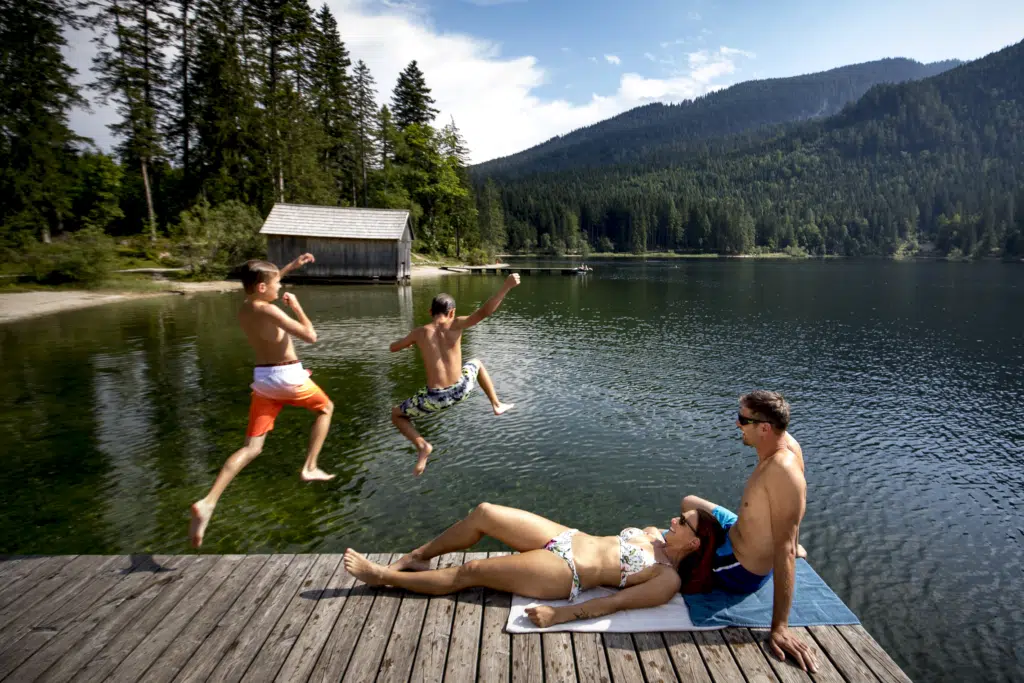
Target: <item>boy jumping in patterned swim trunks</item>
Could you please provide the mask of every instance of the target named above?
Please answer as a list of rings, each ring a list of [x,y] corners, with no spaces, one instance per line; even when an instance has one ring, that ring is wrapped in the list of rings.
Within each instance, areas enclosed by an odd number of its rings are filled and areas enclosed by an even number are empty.
[[[295,314],[294,319],[272,303],[277,299],[281,286],[281,277],[292,270],[315,260],[308,252],[281,269],[266,261],[253,260],[246,264],[240,275],[247,295],[238,315],[240,325],[255,353],[256,362],[250,407],[249,422],[244,445],[226,461],[207,496],[192,505],[190,534],[192,545],[198,548],[202,543],[204,534],[219,498],[233,478],[261,452],[268,432],[272,430],[277,416],[285,404],[300,407],[316,413],[308,447],[306,461],[299,475],[303,481],[327,481],[335,477],[318,469],[317,460],[329,428],[334,405],[323,391],[310,378],[310,372],[303,368],[295,352],[292,340],[293,335],[309,343],[316,343],[317,334],[294,294],[285,293],[282,298]]]
[[[514,406],[499,402],[489,374],[479,359],[472,359],[462,365],[461,342],[462,332],[485,319],[496,311],[506,294],[521,281],[518,274],[510,274],[498,292],[470,316],[455,317],[455,300],[448,294],[440,294],[434,298],[431,307],[432,322],[417,328],[404,338],[390,345],[390,351],[395,352],[414,345],[420,349],[426,369],[427,385],[415,395],[392,409],[392,421],[402,434],[417,447],[418,460],[413,473],[419,477],[424,471],[433,447],[417,432],[410,419],[436,414],[468,398],[477,381],[490,401],[495,415],[501,415]]]

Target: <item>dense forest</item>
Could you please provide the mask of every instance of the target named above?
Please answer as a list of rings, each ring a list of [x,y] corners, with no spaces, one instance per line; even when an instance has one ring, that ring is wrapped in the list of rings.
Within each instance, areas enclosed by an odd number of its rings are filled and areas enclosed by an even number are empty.
[[[509,178],[528,174],[621,164],[660,166],[670,165],[693,148],[694,141],[750,132],[778,124],[830,116],[861,97],[874,85],[918,80],[939,74],[961,64],[956,60],[924,64],[909,59],[886,59],[794,77],[748,81],[677,104],[652,103],[548,141],[531,149],[475,166],[474,173]]]
[[[378,107],[376,81],[363,61],[353,64],[328,5],[315,12],[305,0],[94,0],[85,7],[74,0],[0,0],[0,245],[5,261],[43,261],[42,268],[78,251],[101,258],[115,237],[140,235],[186,245],[194,261],[223,269],[231,262],[262,251],[257,229],[274,202],[410,209],[420,251],[454,253],[478,246],[476,209],[466,169],[468,150],[453,120],[437,127],[431,92],[415,60],[399,75],[388,106]],[[68,128],[69,113],[91,93],[116,109],[118,120],[111,128],[118,145],[111,155],[104,153]],[[75,86],[75,73],[62,55],[67,28],[91,28],[97,48],[88,89]]]
[[[676,251],[733,254],[786,251],[793,254],[907,256],[924,252],[966,258],[1024,255],[1024,42],[968,64],[890,59],[800,77],[744,83],[684,104],[645,106],[510,157],[467,168],[468,149],[454,121],[439,122],[426,77],[414,60],[399,75],[386,106],[378,106],[377,85],[365,62],[352,60],[328,5],[316,10],[300,0],[0,0],[0,269],[49,281],[97,279],[127,242],[161,264],[190,264],[196,273],[215,276],[264,248],[257,229],[274,202],[409,209],[414,223],[417,251],[481,260],[503,250],[559,253]],[[115,148],[107,154],[69,129],[69,114],[90,96],[116,110]],[[71,28],[89,29],[97,49],[87,87],[80,87],[63,54]]]
[[[635,129],[623,124],[600,136],[601,145],[574,144],[565,148],[562,158],[542,157],[531,172],[528,157],[518,164],[515,157],[469,169],[477,188],[483,234],[491,216],[498,216],[510,250],[559,252],[592,249],[641,253],[652,250],[733,254],[786,251],[796,254],[907,256],[929,252],[956,258],[1024,255],[1024,47],[1022,43],[921,81],[876,85],[832,117],[780,125],[711,138],[684,135],[671,126]],[[617,148],[619,157],[635,161],[605,165],[595,162],[594,150]],[[637,143],[648,131],[662,131],[665,137]],[[713,118],[724,117],[727,110],[711,108]],[[552,163],[567,170],[546,171]],[[686,125],[699,128],[699,117]]]

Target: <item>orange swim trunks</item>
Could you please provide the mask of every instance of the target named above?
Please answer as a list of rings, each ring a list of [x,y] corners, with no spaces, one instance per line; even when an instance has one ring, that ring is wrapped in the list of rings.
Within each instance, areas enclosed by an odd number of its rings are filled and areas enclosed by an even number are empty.
[[[247,437],[262,436],[273,429],[275,420],[285,404],[308,409],[314,412],[323,412],[330,402],[325,392],[309,378],[309,373],[298,361],[286,365],[270,366],[257,366],[254,371],[254,381],[251,386],[253,390],[250,406]]]

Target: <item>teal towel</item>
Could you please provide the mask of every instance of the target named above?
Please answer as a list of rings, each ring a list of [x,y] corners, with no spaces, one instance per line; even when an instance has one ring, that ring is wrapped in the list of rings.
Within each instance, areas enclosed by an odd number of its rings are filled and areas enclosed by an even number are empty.
[[[709,593],[684,596],[694,626],[701,627],[717,626],[754,627],[771,627],[774,584],[770,578],[759,590],[752,594],[740,595],[718,590]],[[796,579],[794,595],[789,618],[789,625],[796,627],[820,625],[848,625],[861,623],[854,614],[817,574],[804,559],[798,559],[796,565]]]

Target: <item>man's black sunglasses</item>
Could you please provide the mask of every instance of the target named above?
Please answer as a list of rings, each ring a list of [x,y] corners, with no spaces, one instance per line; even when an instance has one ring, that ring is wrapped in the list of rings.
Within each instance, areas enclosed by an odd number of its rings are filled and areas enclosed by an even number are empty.
[[[738,412],[737,415],[737,420],[739,424],[744,426],[753,423],[769,423],[769,420],[762,420],[754,418],[747,417]]]

